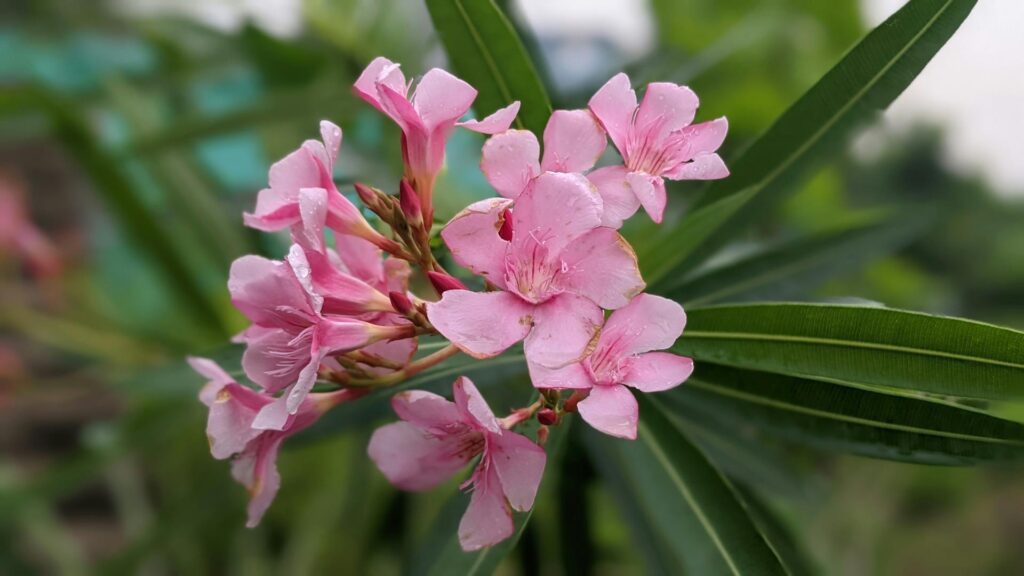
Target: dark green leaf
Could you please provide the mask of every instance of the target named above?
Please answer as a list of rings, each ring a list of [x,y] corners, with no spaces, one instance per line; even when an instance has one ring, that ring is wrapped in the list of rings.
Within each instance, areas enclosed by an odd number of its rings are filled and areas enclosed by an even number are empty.
[[[677,284],[666,277],[662,293],[688,306],[727,302],[781,299],[803,296],[834,275],[853,272],[858,266],[873,258],[895,250],[923,231],[930,218],[921,218],[921,211],[907,212],[802,238],[750,254],[726,265],[704,271]]]
[[[640,398],[641,416],[637,441],[617,440],[588,429],[587,443],[598,469],[610,483],[611,490],[625,495],[620,502],[625,501],[633,510],[626,515],[642,520],[647,525],[636,537],[657,539],[644,545],[646,549],[662,555],[653,568],[669,574],[785,574],[784,570],[775,554],[751,521],[731,485],[687,439],[663,413],[661,408],[645,398]]]
[[[820,572],[788,525],[779,516],[756,492],[749,488],[738,486],[737,490],[742,501],[761,532],[775,551],[790,576],[811,576]]]
[[[737,423],[786,440],[824,450],[847,452],[870,457],[926,464],[962,465],[1024,461],[1024,425],[950,403],[890,394],[789,376],[731,368],[702,362],[686,385],[661,396],[667,409],[685,420],[698,422],[721,431],[735,429]]]
[[[469,503],[470,493],[459,491],[445,505],[427,537],[416,553],[410,566],[411,576],[487,576],[493,573],[504,558],[513,550],[532,516],[533,510],[523,513],[514,512],[515,531],[510,538],[492,547],[469,553],[462,550],[458,541],[458,525]],[[571,422],[567,419],[560,426],[552,428],[548,441],[545,447],[548,455],[545,477],[540,489],[548,485],[559,460]]]
[[[478,89],[479,93],[475,106],[478,116],[482,117],[517,100],[522,103],[516,122],[516,127],[530,130],[538,135],[542,134],[551,110],[549,98],[528,54],[505,14],[490,0],[425,0],[432,19],[457,74]]]
[[[827,157],[840,150],[855,127],[889,105],[911,82],[955,31],[974,6],[976,0],[912,0],[865,37],[813,87],[781,116],[740,158],[729,162],[732,176],[713,184],[695,206],[696,212],[664,231],[662,241],[641,258],[646,267],[646,278],[651,285],[693,267],[709,256],[746,222],[759,215],[795,187],[799,179]],[[699,233],[687,232],[699,211],[720,205],[723,216],[716,227],[702,229]],[[734,198],[742,194],[749,198],[737,203]],[[676,239],[686,233],[685,242]]]
[[[1024,399],[1024,333],[978,322],[889,309],[858,306],[784,303],[766,303],[689,309],[687,330],[674,347],[674,351],[698,360],[757,370],[866,385],[899,388],[950,396],[995,399]]]

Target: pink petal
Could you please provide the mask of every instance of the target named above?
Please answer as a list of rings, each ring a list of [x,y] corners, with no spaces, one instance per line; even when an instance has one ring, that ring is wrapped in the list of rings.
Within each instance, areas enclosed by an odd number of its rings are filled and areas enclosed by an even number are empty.
[[[475,423],[484,430],[491,433],[500,433],[501,428],[491,409],[472,381],[462,375],[453,384],[453,394],[455,403],[462,415],[462,420]]]
[[[689,358],[662,352],[651,352],[625,359],[624,366],[624,373],[621,383],[645,392],[656,392],[671,389],[685,381],[693,373],[693,361]]]
[[[482,150],[481,168],[491,185],[504,197],[514,199],[520,195],[530,181],[541,172],[538,160],[540,148],[536,137],[529,130],[509,130],[489,138],[485,143]]]
[[[426,73],[420,81],[412,98],[413,104],[427,131],[430,132],[441,126],[452,125],[467,112],[477,96],[477,92],[474,88],[464,81],[439,68],[433,68]]]
[[[540,243],[553,257],[572,241],[600,225],[602,209],[601,200],[592,186],[583,175],[545,172],[533,180],[517,201],[513,213],[513,251],[518,252],[517,259],[528,260],[536,251],[533,245]]]
[[[498,235],[498,230],[501,225],[504,212],[511,204],[510,200],[494,198],[475,202],[456,215],[442,230],[441,235],[456,262],[475,273],[482,276],[500,288],[505,288],[505,260],[509,243]]]
[[[280,431],[287,428],[291,415],[288,408],[288,395],[287,393],[275,399],[272,403],[262,408],[253,421],[252,428],[267,431]]]
[[[314,275],[310,264],[302,247],[294,243],[290,248],[286,258],[296,282],[303,290],[306,297],[308,309],[318,316],[321,312],[324,298],[314,285]],[[329,269],[329,265],[323,267]]]
[[[404,89],[400,90],[384,84],[378,84],[378,91],[381,97],[380,101],[385,113],[397,123],[405,134],[406,138],[421,141],[417,146],[425,149],[425,140],[428,132],[418,112],[411,101],[405,96]]]
[[[327,191],[322,188],[304,188],[299,191],[299,212],[302,225],[293,231],[293,237],[303,248],[323,253],[327,250],[323,231],[326,223],[327,215]]]
[[[296,347],[293,343],[296,334],[282,329],[272,328],[264,328],[256,326],[246,332],[247,346],[242,358],[242,366],[248,378],[267,391],[272,393],[283,389],[295,382],[302,368],[306,366],[309,356],[308,345]]]
[[[200,392],[200,399],[205,405],[209,406],[214,400],[217,393],[220,389],[229,384],[235,383],[235,379],[232,377],[215,362],[209,359],[198,357],[188,356],[187,361],[191,368],[202,376],[208,379],[207,383]]]
[[[496,544],[512,535],[515,527],[503,492],[500,480],[494,467],[488,467],[480,471],[479,476],[474,486],[470,503],[459,525],[459,541],[463,550],[472,551]]]
[[[536,307],[533,314],[533,327],[525,341],[524,350],[528,361],[549,368],[558,368],[579,360],[585,355],[587,347],[601,326],[604,316],[599,306],[586,298],[566,293],[554,297]]]
[[[582,363],[576,362],[560,368],[553,369],[532,363],[528,363],[531,381],[534,387],[539,388],[570,389],[587,389],[594,386],[594,382],[584,367]]]
[[[462,351],[476,358],[486,358],[496,356],[525,337],[530,330],[533,307],[516,296],[505,292],[478,293],[465,290],[448,290],[439,302],[427,304],[428,317],[436,329]]]
[[[565,290],[588,298],[603,308],[613,310],[624,306],[646,287],[639,270],[636,255],[624,238],[613,229],[601,227],[586,234],[567,247],[561,254],[563,272],[558,278],[558,286]]]
[[[250,490],[250,500],[248,508],[248,517],[246,526],[251,528],[256,526],[274,499],[280,487],[280,478],[276,465],[277,456],[283,437],[279,435],[272,435],[258,440],[253,447],[233,462],[232,469],[233,476]]]
[[[457,448],[463,439],[456,437],[440,438],[429,434],[407,422],[396,422],[377,429],[372,436],[367,448],[368,455],[391,483],[402,490],[423,491],[431,489],[451,477],[466,465],[477,454]]]
[[[544,154],[541,168],[546,171],[563,172],[584,172],[592,168],[607,146],[607,139],[604,131],[588,110],[555,110],[549,119],[544,132]]]
[[[400,392],[391,398],[392,407],[399,418],[419,428],[440,437],[445,430],[454,424],[460,424],[464,422],[463,415],[456,404],[437,394],[418,390]]]
[[[206,432],[213,457],[217,459],[225,459],[244,451],[249,442],[263,432],[252,428],[253,419],[261,408],[273,401],[273,397],[265,396],[238,384],[229,384],[219,391],[210,407]]]
[[[619,73],[611,79],[595,93],[589,102],[589,109],[604,128],[620,152],[625,155],[634,114],[637,108],[637,99],[635,91],[631,88],[629,77],[623,73]]]
[[[602,226],[618,229],[639,209],[640,203],[627,179],[628,170],[623,166],[607,166],[594,171],[588,174],[587,178],[595,187],[603,202]]]
[[[405,86],[405,80],[398,65],[383,57],[377,57],[369,64],[353,85],[353,90],[356,94],[382,112],[387,113],[381,105],[379,92],[377,87],[378,83],[382,83],[404,94]]]
[[[400,365],[404,365],[411,361],[417,349],[417,341],[414,337],[404,339],[391,341],[383,340],[375,342],[361,349],[363,353],[383,359]],[[391,370],[384,368],[365,367],[371,374],[384,374],[390,372]]]
[[[516,101],[508,106],[500,109],[496,111],[482,120],[470,120],[463,122],[458,122],[456,125],[475,132],[492,135],[507,131],[513,122],[520,108],[520,102]]]
[[[658,82],[649,84],[643,99],[637,111],[635,122],[636,130],[647,135],[655,142],[688,125],[693,121],[699,104],[699,100],[694,92],[687,87],[669,83]]]
[[[490,465],[494,467],[499,477],[504,494],[512,508],[519,511],[526,511],[532,508],[543,474],[546,462],[546,454],[542,448],[525,436],[509,431],[505,431],[498,435],[490,436],[485,458],[489,459]]]
[[[729,175],[729,171],[724,162],[718,154],[704,154],[695,157],[692,161],[681,165],[671,175],[672,178],[678,180],[712,180],[725,178]]]
[[[685,326],[686,314],[678,303],[663,297],[646,294],[639,294],[628,305],[612,313],[606,322],[599,338],[594,355],[605,354],[611,357],[623,358],[652,351],[670,348],[681,335]]]
[[[254,323],[266,326],[294,326],[302,316],[313,313],[302,287],[296,280],[287,264],[252,255],[246,255],[235,260],[232,264],[229,276],[228,287],[233,304]]]
[[[385,287],[389,292],[393,291],[404,292],[408,290],[409,286],[409,281],[412,271],[409,262],[390,256],[384,260],[384,273]]]
[[[685,127],[679,132],[690,153],[690,158],[705,154],[715,153],[723,143],[728,131],[728,121],[724,116],[714,120]]]
[[[631,440],[636,438],[638,417],[638,405],[632,394],[626,387],[618,385],[605,386],[594,386],[589,396],[577,405],[578,412],[586,422],[596,429],[606,434]]]
[[[362,238],[350,235],[337,235],[335,238],[336,252],[341,265],[341,270],[379,289],[385,289],[383,263],[381,250],[372,243]]]
[[[325,166],[333,168],[341,146],[343,136],[341,128],[335,124],[326,120],[320,122],[321,136],[326,150],[329,161]]]
[[[282,190],[262,189],[258,194],[255,208],[253,213],[243,213],[243,221],[246,226],[265,232],[274,232],[286,228],[299,221],[299,210],[294,198],[288,197]]]
[[[655,223],[661,223],[667,202],[667,196],[663,180],[660,176],[652,176],[641,173],[632,172],[626,176],[627,182],[645,210]]]

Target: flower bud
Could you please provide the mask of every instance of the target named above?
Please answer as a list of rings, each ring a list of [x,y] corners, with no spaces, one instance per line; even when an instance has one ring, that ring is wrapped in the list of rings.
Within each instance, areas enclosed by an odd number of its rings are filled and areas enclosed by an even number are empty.
[[[445,273],[433,271],[428,271],[427,274],[430,281],[439,294],[442,294],[447,291],[455,289],[462,290],[467,289],[465,285],[455,278]]]
[[[577,404],[589,396],[590,390],[577,390],[567,399],[563,405],[564,412],[573,413],[577,411]]]
[[[405,293],[397,291],[391,291],[388,295],[391,303],[396,312],[402,315],[407,316],[414,312],[415,309],[410,299]]]
[[[544,408],[537,412],[537,419],[539,423],[545,426],[549,426],[555,424],[557,420],[557,415],[554,410],[548,408]]]
[[[378,200],[377,192],[373,189],[361,183],[357,182],[354,185],[355,190],[362,203],[372,210],[376,211],[380,204]]]
[[[416,192],[409,183],[407,179],[403,178],[400,184],[400,192],[399,196],[401,209],[407,222],[414,228],[419,227],[423,222],[422,209],[420,199]]]

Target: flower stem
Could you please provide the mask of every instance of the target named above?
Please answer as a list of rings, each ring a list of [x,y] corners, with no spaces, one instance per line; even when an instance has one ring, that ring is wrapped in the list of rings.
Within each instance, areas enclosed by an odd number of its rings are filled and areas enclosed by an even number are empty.
[[[393,386],[427,369],[432,367],[457,354],[459,350],[454,345],[450,344],[440,350],[410,363],[400,370],[372,379],[349,379],[341,383],[344,387],[375,388]]]

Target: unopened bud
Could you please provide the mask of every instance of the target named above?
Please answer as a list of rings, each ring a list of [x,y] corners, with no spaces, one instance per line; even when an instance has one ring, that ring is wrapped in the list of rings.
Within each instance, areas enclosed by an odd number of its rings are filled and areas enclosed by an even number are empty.
[[[400,192],[399,196],[401,209],[407,221],[414,228],[422,224],[423,220],[421,204],[420,199],[416,192],[409,183],[407,179],[403,178],[400,184]]]
[[[442,294],[447,291],[455,289],[462,290],[466,289],[465,285],[455,278],[445,273],[433,271],[428,271],[427,274],[430,281],[439,294]]]
[[[590,392],[589,390],[577,390],[567,399],[563,405],[563,411],[569,413],[573,413],[577,411],[577,404],[588,397]]]
[[[501,214],[502,222],[498,231],[499,237],[507,241],[511,241],[513,233],[512,215],[510,209],[506,208]]]
[[[405,293],[397,291],[392,291],[388,294],[391,304],[397,313],[407,316],[415,310],[414,306],[409,298]]]
[[[379,205],[377,193],[375,190],[357,181],[354,186],[356,192],[361,201],[369,208],[376,211]]]
[[[555,424],[557,420],[557,415],[554,410],[548,408],[544,408],[537,412],[537,419],[539,423],[545,426],[549,426]]]
[[[549,429],[543,426],[538,429],[537,434],[537,443],[542,446],[546,445],[549,435]]]

